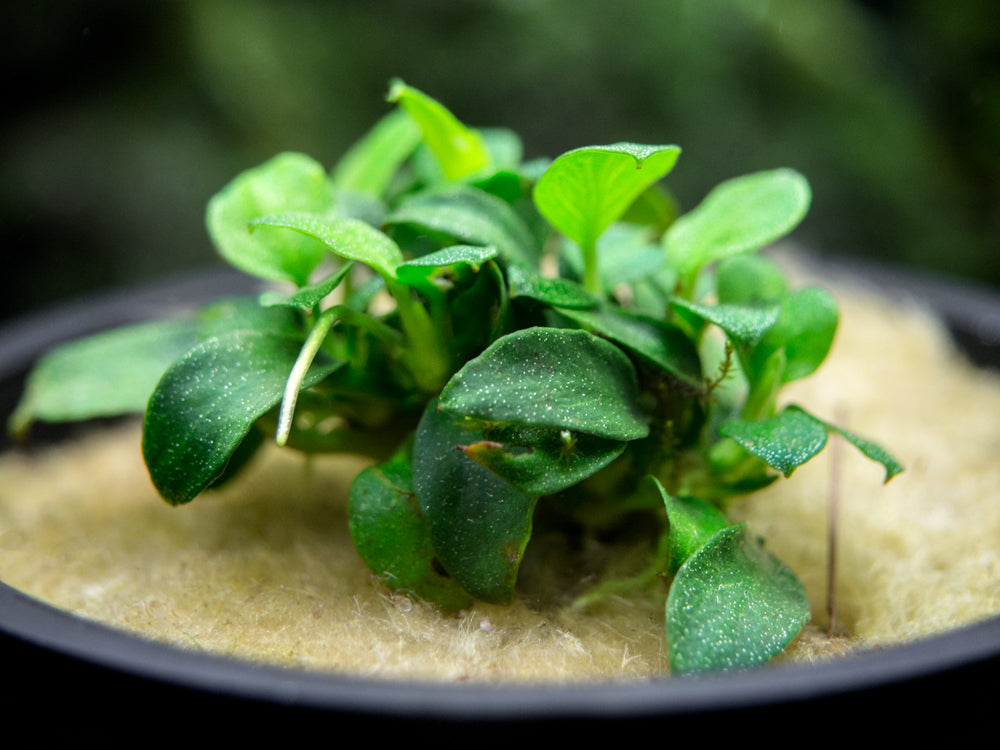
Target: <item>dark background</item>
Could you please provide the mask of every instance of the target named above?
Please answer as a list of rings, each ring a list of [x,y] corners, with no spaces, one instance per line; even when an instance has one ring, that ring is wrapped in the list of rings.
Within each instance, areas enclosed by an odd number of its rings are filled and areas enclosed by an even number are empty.
[[[795,238],[816,251],[881,259],[1000,286],[1000,74],[994,0],[882,0],[711,0],[341,0],[334,2],[239,0],[89,1],[11,3],[2,29],[5,114],[0,121],[0,212],[4,272],[0,277],[0,317],[5,318],[79,293],[218,263],[203,229],[205,201],[235,174],[284,150],[301,150],[330,165],[384,111],[388,79],[397,75],[445,102],[470,125],[508,125],[523,134],[527,156],[554,156],[573,147],[624,140],[680,144],[685,152],[667,182],[688,209],[717,181],[754,170],[789,165],[807,174],[814,188],[813,209]]]

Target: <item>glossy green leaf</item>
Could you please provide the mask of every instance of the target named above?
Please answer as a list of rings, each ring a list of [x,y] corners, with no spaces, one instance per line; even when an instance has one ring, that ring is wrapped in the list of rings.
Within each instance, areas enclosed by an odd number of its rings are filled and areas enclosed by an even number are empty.
[[[769,419],[761,421],[734,420],[723,423],[719,429],[720,435],[733,439],[746,450],[764,461],[770,466],[788,476],[799,466],[810,460],[826,446],[827,432],[825,425],[801,409],[785,409]]]
[[[396,78],[391,83],[387,101],[399,103],[420,126],[424,140],[436,157],[449,180],[458,180],[476,173],[490,165],[490,154],[482,137],[476,131],[464,126],[444,105]]]
[[[441,574],[437,568],[429,527],[419,509],[413,484],[412,457],[409,445],[385,463],[364,469],[352,483],[348,507],[349,529],[355,546],[364,563],[393,590],[401,590],[433,602],[447,609],[459,610],[470,605],[473,600],[455,581]]]
[[[167,368],[196,343],[196,321],[187,318],[130,325],[64,344],[46,353],[35,366],[27,380],[25,392],[8,425],[13,434],[24,434],[33,421],[55,422],[84,420],[93,418],[143,412],[157,382]]]
[[[565,309],[589,309],[598,305],[598,299],[578,284],[569,280],[560,278],[547,278],[528,271],[521,266],[513,265],[508,269],[509,296],[513,299],[520,298],[531,299],[553,307]]]
[[[222,256],[231,264],[245,272],[263,279],[289,281],[303,286],[324,257],[325,251],[322,244],[311,238],[276,229],[248,232],[250,223],[262,216],[292,212],[302,212],[319,215],[330,214],[334,205],[334,190],[322,165],[307,156],[295,153],[284,153],[255,168],[243,172],[209,201],[206,218],[209,234]]]
[[[475,463],[455,447],[480,437],[455,425],[452,417],[438,410],[433,400],[425,411],[417,430],[414,448],[414,481],[419,508],[429,526],[432,544],[439,561],[452,578],[475,598],[492,603],[508,603],[512,600],[518,571],[532,528],[532,518],[537,497],[521,492],[492,472]]]
[[[429,234],[453,239],[468,244],[496,247],[506,261],[531,266],[536,264],[541,251],[533,235],[523,220],[510,205],[493,195],[471,187],[457,186],[442,191],[420,194],[404,203],[387,217],[386,223],[409,225]]]
[[[782,378],[785,383],[808,376],[814,372],[825,359],[832,345],[838,324],[838,311],[836,302],[827,290],[817,287],[809,287],[790,293],[783,298],[777,318],[750,355],[748,363],[748,375],[752,381],[762,369],[768,358],[778,349],[785,349],[786,365]]]
[[[365,263],[385,278],[395,278],[395,269],[403,260],[401,249],[387,235],[364,222],[356,219],[324,219],[308,214],[293,214],[289,213],[258,218],[250,223],[255,232],[261,227],[278,227],[292,230],[320,241],[330,251],[344,259]]]
[[[696,497],[674,497],[667,493],[656,477],[650,477],[664,502],[669,525],[669,560],[667,573],[674,577],[681,566],[719,531],[729,526],[728,520],[716,507]]]
[[[678,675],[746,669],[763,664],[781,652],[810,619],[810,607],[804,587],[794,574],[747,532],[741,523],[719,531],[681,566],[671,586],[666,605],[666,632],[671,672]]]
[[[616,342],[638,355],[651,364],[692,386],[700,386],[702,382],[700,359],[693,343],[684,332],[672,324],[650,317],[624,313],[612,308],[604,308],[596,311],[564,309],[560,313],[592,332]]]
[[[663,241],[669,263],[678,271],[689,289],[699,269],[709,263],[756,250],[780,238],[792,230],[806,214],[811,200],[811,192],[807,180],[790,168],[756,173],[729,180],[719,185],[693,210],[677,219],[664,236]]]
[[[397,267],[397,274],[400,280],[410,285],[415,281],[437,275],[443,270],[449,267],[464,264],[470,266],[476,271],[485,263],[497,257],[498,253],[497,248],[490,246],[464,245],[453,245],[432,253],[409,260]]]
[[[347,263],[317,283],[303,287],[291,294],[283,294],[276,292],[266,292],[260,296],[260,305],[267,307],[288,307],[306,312],[310,312],[327,297],[331,294],[351,270],[353,263]]]
[[[145,418],[142,449],[154,486],[169,503],[178,504],[190,501],[222,474],[232,455],[257,419],[280,402],[288,376],[299,354],[302,340],[266,333],[243,330],[222,335],[199,344],[166,371],[149,400]],[[302,387],[309,387],[334,371],[340,365],[323,358],[308,372]]]
[[[636,373],[628,358],[614,345],[584,331],[548,328],[529,328],[505,336],[492,344],[483,354],[467,363],[448,383],[441,394],[440,408],[453,414],[469,417],[479,422],[543,427],[588,433],[614,440],[626,441],[646,437],[649,429],[641,405]]]
[[[396,110],[386,115],[358,142],[350,148],[337,164],[331,176],[333,184],[338,191],[361,193],[377,197],[383,196],[399,168],[420,142],[422,136],[420,127],[412,117],[403,111]]]
[[[806,414],[824,426],[827,430],[835,432],[856,447],[864,455],[868,458],[883,465],[886,471],[884,480],[885,484],[896,475],[903,471],[903,466],[887,451],[880,445],[814,416],[797,406],[792,405],[786,408],[790,411],[797,411]]]
[[[653,146],[630,143],[619,143],[611,145],[587,147],[567,152],[556,159],[535,185],[534,200],[539,211],[553,226],[585,248],[593,245],[608,226],[619,219],[644,190],[666,175],[673,167],[680,153],[678,146]]]
[[[572,433],[568,431],[532,428],[501,430],[487,430],[484,439],[464,445],[461,450],[472,460],[493,472],[527,494],[544,495],[556,493],[577,484],[606,466],[623,453],[626,442],[605,439],[584,433]]]
[[[750,348],[757,344],[768,330],[778,320],[779,308],[776,304],[764,308],[730,304],[708,305],[689,302],[681,298],[674,298],[671,302],[675,307],[683,309],[703,320],[721,328],[737,348]]]

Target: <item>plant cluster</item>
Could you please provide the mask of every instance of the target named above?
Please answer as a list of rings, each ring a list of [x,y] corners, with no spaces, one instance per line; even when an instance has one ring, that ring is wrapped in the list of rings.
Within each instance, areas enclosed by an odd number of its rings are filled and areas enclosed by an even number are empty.
[[[811,193],[805,178],[788,168],[752,174],[719,184],[695,209],[680,216],[661,182],[681,153],[677,146],[624,143],[575,149],[553,160],[523,161],[520,140],[508,129],[470,129],[438,102],[397,80],[388,97],[397,104],[330,172],[305,154],[285,153],[236,177],[207,206],[207,229],[222,256],[239,270],[287,287],[251,298],[221,300],[190,316],[123,328],[59,348],[40,360],[10,426],[22,434],[33,420],[57,421],[144,410],[143,454],[156,490],[171,504],[183,504],[238,473],[269,436],[302,452],[362,452],[378,461],[357,475],[349,497],[349,527],[360,557],[387,586],[455,610],[473,602],[510,603],[538,504],[578,527],[597,529],[633,523],[655,531],[658,542],[646,572],[627,582],[607,581],[585,597],[663,577],[670,581],[665,623],[671,669],[677,673],[743,668],[764,662],[782,650],[811,616],[803,585],[741,524],[732,525],[723,514],[730,499],[766,486],[818,454],[834,431],[885,467],[886,481],[902,469],[884,449],[794,406],[778,407],[781,386],[813,373],[829,352],[839,317],[832,297],[821,288],[791,289],[779,268],[754,252],[791,231],[807,212]]]

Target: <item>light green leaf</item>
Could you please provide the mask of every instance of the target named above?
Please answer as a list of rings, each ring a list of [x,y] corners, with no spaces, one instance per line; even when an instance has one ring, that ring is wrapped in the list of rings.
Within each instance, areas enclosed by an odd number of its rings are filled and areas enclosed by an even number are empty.
[[[386,224],[403,224],[415,227],[429,234],[452,238],[468,244],[497,247],[505,261],[532,266],[536,265],[541,250],[527,225],[510,205],[494,195],[466,186],[457,186],[443,191],[420,194],[404,203],[387,217]]]
[[[262,332],[242,330],[222,335],[199,344],[170,367],[164,374],[148,402],[142,445],[143,454],[155,487],[169,503],[178,504],[190,501],[223,473],[232,455],[258,418],[275,406],[281,400],[287,379],[299,354],[302,340]],[[309,387],[334,371],[340,365],[324,357],[312,367],[303,382],[303,387]]]
[[[303,286],[325,255],[324,247],[314,239],[272,229],[249,233],[247,228],[253,220],[265,215],[295,212],[323,215],[332,212],[334,205],[334,191],[323,166],[305,155],[294,153],[284,153],[255,168],[243,172],[209,201],[206,218],[209,234],[222,256],[231,264],[245,272],[263,279],[291,281]]]
[[[769,358],[777,349],[784,349],[787,363],[781,380],[785,383],[805,377],[813,373],[825,359],[832,345],[838,324],[838,311],[836,302],[827,290],[817,287],[809,287],[787,294],[782,300],[777,319],[755,347],[748,359],[748,375],[753,383]]]
[[[352,483],[348,506],[349,528],[355,546],[364,563],[393,590],[401,590],[433,602],[447,609],[457,610],[470,606],[472,599],[454,580],[443,575],[436,568],[429,527],[419,510],[413,485],[412,454],[409,445],[383,464],[364,469]]]
[[[773,262],[759,254],[735,256],[719,263],[716,274],[716,289],[719,303],[756,306],[777,302],[788,292],[788,285],[782,270]]]
[[[394,279],[396,267],[403,261],[402,253],[397,245],[384,233],[360,220],[347,218],[339,219],[324,219],[308,214],[282,214],[258,218],[250,223],[256,232],[258,227],[279,227],[289,229],[318,240],[333,253],[347,260],[359,261],[368,265],[385,278]]]
[[[398,102],[420,126],[424,140],[435,155],[447,177],[451,180],[458,180],[484,169],[491,164],[490,154],[482,137],[475,131],[465,126],[443,105],[417,89],[407,85],[398,78],[391,82],[387,99],[391,102]]]
[[[333,184],[338,191],[362,193],[381,198],[389,186],[397,170],[420,142],[421,130],[415,120],[405,112],[397,110],[386,115],[358,142],[350,148],[337,164],[331,176]]]
[[[665,234],[663,241],[669,263],[677,269],[686,288],[690,289],[699,270],[706,264],[757,250],[790,232],[806,214],[811,200],[811,192],[807,181],[801,174],[789,169],[779,169],[731,179],[719,185],[693,210],[677,219]]]
[[[649,430],[641,405],[636,373],[628,358],[614,345],[584,331],[548,328],[529,328],[505,336],[493,343],[483,354],[467,363],[445,386],[440,399],[440,408],[455,415],[468,417],[479,422],[542,427],[588,433],[609,439],[627,441],[645,437]]]
[[[629,143],[619,143],[611,145],[587,147],[564,153],[552,163],[535,186],[534,201],[539,211],[557,229],[585,248],[594,246],[597,239],[609,225],[619,219],[644,190],[667,174],[673,167],[680,153],[678,146],[652,146]]]
[[[93,418],[143,412],[157,382],[171,363],[196,344],[196,323],[192,318],[149,322],[119,328],[61,345],[45,354],[30,373],[22,399],[10,420],[8,428],[13,434],[24,434],[33,421],[55,422],[84,420]]]
[[[804,587],[794,574],[756,540],[748,535],[744,524],[720,530],[684,563],[674,579],[666,604],[666,632],[671,672],[678,675],[745,669],[765,663],[783,650],[810,618],[810,607]]]
[[[438,410],[431,400],[418,426],[414,448],[414,482],[420,511],[429,526],[432,545],[442,566],[456,582],[477,599],[492,603],[508,603],[513,599],[518,570],[532,530],[532,517],[538,497],[521,492],[495,474],[473,462],[455,447],[478,436],[455,425],[452,417]]]

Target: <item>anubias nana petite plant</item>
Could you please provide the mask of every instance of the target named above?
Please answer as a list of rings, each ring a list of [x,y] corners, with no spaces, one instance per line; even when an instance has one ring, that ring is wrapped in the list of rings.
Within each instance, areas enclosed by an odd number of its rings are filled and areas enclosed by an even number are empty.
[[[794,406],[776,407],[781,386],[814,372],[828,353],[837,324],[836,304],[823,288],[790,289],[778,267],[754,252],[791,231],[807,212],[811,190],[802,175],[784,168],[740,177],[717,186],[695,209],[681,216],[660,183],[681,153],[677,146],[624,143],[575,149],[551,161],[522,161],[520,140],[511,131],[469,129],[429,96],[396,80],[388,99],[398,104],[329,172],[308,156],[287,152],[238,176],[208,203],[207,228],[222,257],[242,271],[295,289],[214,303],[193,316],[123,328],[59,348],[40,360],[10,427],[22,434],[33,420],[58,421],[145,410],[142,451],[154,485],[168,502],[181,505],[237,473],[271,433],[279,443],[307,452],[343,451],[367,454],[380,461],[358,474],[350,492],[349,525],[358,553],[388,587],[458,610],[475,600],[510,603],[538,503],[579,529],[634,524],[657,530],[659,544],[646,572],[628,581],[605,581],[583,599],[664,576],[670,582],[665,625],[671,671],[683,673],[742,668],[765,662],[784,648],[811,616],[802,583],[740,524],[731,525],[724,514],[729,499],[762,488],[817,455],[833,431],[884,466],[886,481],[902,469],[884,449]]]

